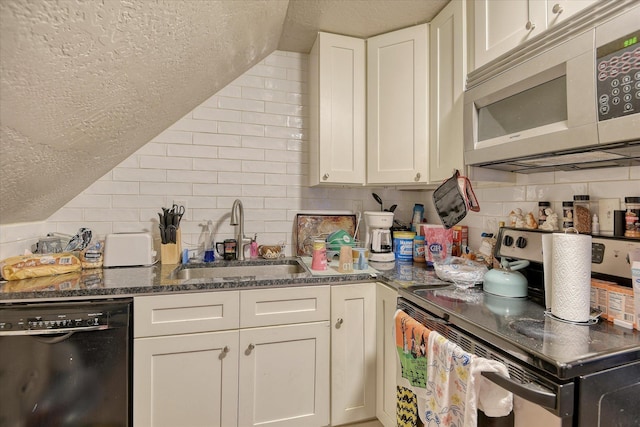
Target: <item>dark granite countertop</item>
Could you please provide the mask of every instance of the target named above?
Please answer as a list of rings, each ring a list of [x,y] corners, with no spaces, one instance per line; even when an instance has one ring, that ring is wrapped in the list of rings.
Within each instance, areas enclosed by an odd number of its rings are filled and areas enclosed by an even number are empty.
[[[259,278],[251,276],[230,278],[184,279],[175,278],[172,274],[181,265],[167,265],[157,264],[152,266],[94,269],[54,276],[4,282],[0,282],[0,303],[37,302],[128,297],[140,295],[166,294],[176,292],[212,291],[221,290],[275,287],[305,286],[348,283],[378,280],[396,288],[408,287],[418,285],[447,285],[436,277],[432,269],[427,269],[425,264],[414,264],[410,262],[379,264],[368,270],[355,270],[350,274],[342,274],[338,272],[334,261],[326,272],[314,272],[310,270],[310,258],[285,258],[289,261],[300,260],[307,268],[307,274],[290,274],[279,277]],[[270,260],[251,260],[246,262],[236,261],[216,261],[212,264],[189,264],[189,267],[229,266],[269,264]]]

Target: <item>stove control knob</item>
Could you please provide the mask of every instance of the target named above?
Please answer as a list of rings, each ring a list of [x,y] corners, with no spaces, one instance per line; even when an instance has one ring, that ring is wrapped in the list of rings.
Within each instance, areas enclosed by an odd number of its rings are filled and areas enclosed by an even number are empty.
[[[503,245],[508,247],[512,246],[514,241],[513,239],[514,238],[509,235],[505,235],[503,239]]]
[[[516,241],[516,247],[520,248],[521,249],[525,248],[527,244],[527,240],[523,237],[518,237]]]

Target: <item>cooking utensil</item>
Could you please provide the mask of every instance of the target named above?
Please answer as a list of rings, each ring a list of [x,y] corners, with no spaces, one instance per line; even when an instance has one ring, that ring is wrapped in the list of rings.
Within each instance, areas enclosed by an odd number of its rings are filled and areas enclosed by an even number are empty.
[[[373,198],[379,203],[380,207],[380,211],[383,211],[383,202],[381,198],[375,193],[372,193]]]
[[[395,204],[391,206],[388,211],[393,213],[393,211],[394,213],[397,207],[397,204]]]

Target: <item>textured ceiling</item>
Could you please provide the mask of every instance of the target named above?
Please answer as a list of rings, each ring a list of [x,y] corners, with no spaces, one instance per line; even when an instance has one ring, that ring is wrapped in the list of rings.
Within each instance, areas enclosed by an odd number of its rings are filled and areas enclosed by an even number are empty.
[[[308,53],[318,31],[366,37],[428,21],[444,7],[448,0],[219,0],[142,0],[85,1],[81,0],[1,0],[0,5],[0,199],[0,224],[44,220],[151,139],[276,49]]]

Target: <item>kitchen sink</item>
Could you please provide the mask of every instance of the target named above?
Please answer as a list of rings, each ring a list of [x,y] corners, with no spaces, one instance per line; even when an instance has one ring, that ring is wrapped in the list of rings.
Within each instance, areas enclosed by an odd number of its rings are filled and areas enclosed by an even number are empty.
[[[312,275],[299,259],[278,259],[276,260],[271,260],[224,262],[218,265],[207,263],[190,264],[178,267],[171,273],[171,278],[181,280],[227,278],[231,279],[238,278],[267,279],[309,277]]]

